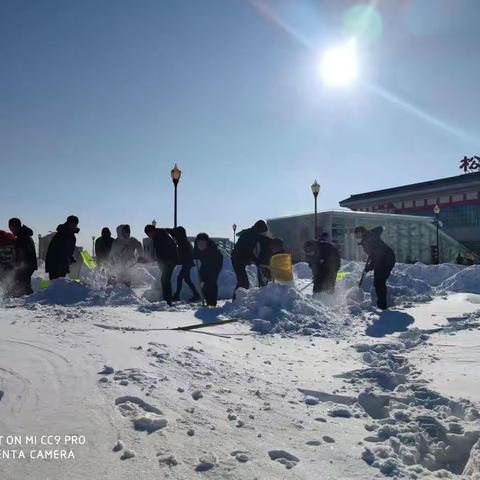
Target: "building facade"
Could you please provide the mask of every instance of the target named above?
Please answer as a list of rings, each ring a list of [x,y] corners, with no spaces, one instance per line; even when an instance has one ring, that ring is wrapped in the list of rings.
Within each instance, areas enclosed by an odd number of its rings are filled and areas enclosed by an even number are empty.
[[[432,263],[432,246],[436,246],[436,228],[431,217],[395,214],[387,214],[367,212],[341,211],[333,211],[321,212],[317,214],[318,234],[327,233],[340,252],[342,258],[348,260],[365,260],[365,253],[354,236],[355,227],[362,225],[369,229],[379,226],[384,228],[383,238],[394,250],[398,261],[404,263],[413,263],[419,261],[426,264]],[[303,246],[306,241],[314,239],[314,214],[305,214],[266,220],[272,235],[283,239],[286,249],[291,253],[295,262],[302,261],[304,257]],[[459,253],[465,257],[469,250],[442,230],[439,230],[439,248],[440,262],[454,262]]]
[[[433,207],[437,204],[440,208],[439,220],[442,226],[443,231],[461,243],[468,249],[480,255],[480,172],[474,172],[452,177],[353,195],[340,202],[340,206],[359,212],[402,214],[433,217]]]

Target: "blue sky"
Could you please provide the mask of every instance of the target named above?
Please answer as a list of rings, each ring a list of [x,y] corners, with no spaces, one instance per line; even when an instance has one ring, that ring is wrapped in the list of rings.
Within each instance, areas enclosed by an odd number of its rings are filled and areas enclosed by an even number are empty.
[[[348,89],[325,88],[318,76],[319,53],[350,36],[344,21],[351,8],[362,2],[325,0],[127,0],[0,0],[0,229],[11,215],[19,216],[38,233],[46,233],[74,212],[81,218],[80,243],[84,245],[105,226],[131,223],[134,236],[143,237],[143,225],[155,217],[160,225],[172,225],[173,193],[169,172],[176,161],[183,172],[179,188],[179,221],[191,233],[206,231],[213,235],[228,236],[233,222],[244,228],[258,219],[309,211],[314,204],[309,186],[316,177],[323,188],[318,201],[321,209],[337,207],[340,200],[354,193],[457,174],[459,158],[480,153],[479,28],[480,3],[476,0],[394,0],[374,2],[381,29],[374,37],[362,38],[359,83]]]

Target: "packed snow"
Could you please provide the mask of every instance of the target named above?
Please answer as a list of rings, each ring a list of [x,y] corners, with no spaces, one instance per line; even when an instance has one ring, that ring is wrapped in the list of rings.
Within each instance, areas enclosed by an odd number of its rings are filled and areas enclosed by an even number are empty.
[[[110,282],[106,271],[81,269],[79,282],[67,278],[48,282],[41,269],[34,277],[34,295],[20,299],[1,300],[2,335],[0,341],[0,428],[3,435],[85,435],[86,445],[62,445],[57,448],[73,452],[74,460],[0,459],[1,479],[45,478],[63,480],[67,469],[69,478],[141,479],[145,478],[279,479],[313,479],[320,474],[324,479],[420,478],[480,478],[480,398],[478,390],[480,359],[480,266],[398,264],[389,280],[391,311],[381,312],[375,308],[371,274],[358,286],[364,264],[344,261],[334,295],[312,295],[311,271],[305,262],[294,265],[295,281],[256,288],[255,268],[249,266],[250,290],[239,290],[234,302],[235,275],[227,258],[219,280],[221,304],[214,310],[186,303],[191,293],[184,285],[180,301],[169,307],[162,299],[156,264],[138,264],[129,271],[130,286]],[[197,329],[206,323],[229,320],[236,322]],[[195,324],[196,330],[175,330]],[[198,285],[196,269],[192,280]],[[0,444],[2,452],[12,450]]]

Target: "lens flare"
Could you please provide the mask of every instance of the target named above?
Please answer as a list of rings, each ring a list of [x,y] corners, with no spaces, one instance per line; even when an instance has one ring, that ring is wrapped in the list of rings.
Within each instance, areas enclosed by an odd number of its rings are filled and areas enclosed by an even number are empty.
[[[358,75],[358,58],[356,44],[356,40],[352,39],[345,44],[337,46],[325,51],[321,59],[320,66],[320,74],[323,81],[326,85],[334,87],[345,87],[351,85],[356,79]]]

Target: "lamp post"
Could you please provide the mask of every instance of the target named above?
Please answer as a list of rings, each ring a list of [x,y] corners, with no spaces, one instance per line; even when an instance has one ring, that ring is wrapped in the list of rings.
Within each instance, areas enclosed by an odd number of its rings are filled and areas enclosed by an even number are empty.
[[[440,264],[440,260],[439,239],[439,221],[440,207],[436,204],[433,209],[434,214],[435,218],[436,232],[436,247],[437,253],[436,264]]]
[[[96,238],[93,234],[92,239],[92,258],[95,258],[95,238]]]
[[[232,225],[233,233],[233,245],[235,249],[236,241],[236,232],[237,226],[235,223]]]
[[[311,188],[314,198],[314,228],[315,228],[314,232],[315,236],[315,240],[317,240],[318,236],[317,214],[317,201],[318,195],[320,191],[320,186],[317,181],[316,178],[314,182],[311,186]]]
[[[174,186],[174,227],[177,227],[177,187],[181,176],[181,172],[178,168],[176,162],[171,172],[171,176]]]

